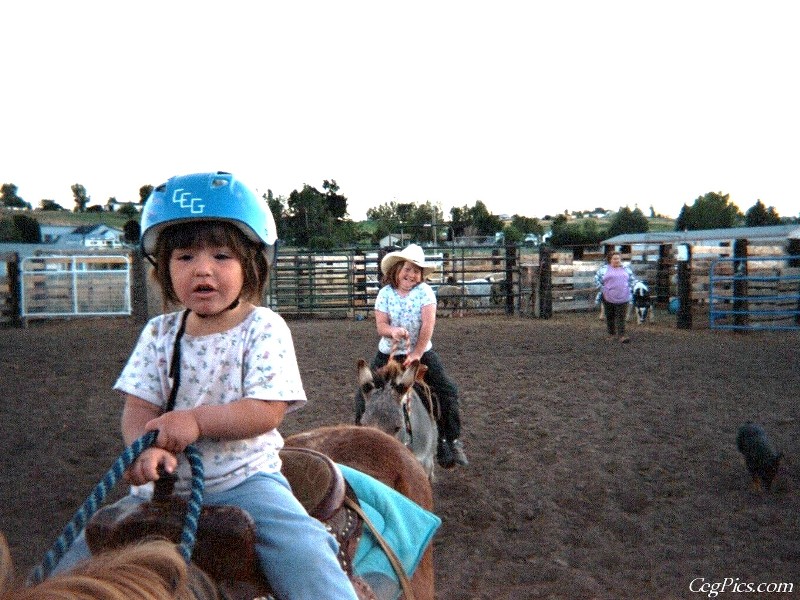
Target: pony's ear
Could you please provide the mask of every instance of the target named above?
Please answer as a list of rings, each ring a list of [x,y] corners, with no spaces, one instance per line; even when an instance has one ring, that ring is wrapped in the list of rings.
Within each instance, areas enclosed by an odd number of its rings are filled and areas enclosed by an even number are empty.
[[[424,377],[428,370],[428,367],[425,365],[420,363],[418,369],[416,373],[415,380],[416,383],[423,383]]]

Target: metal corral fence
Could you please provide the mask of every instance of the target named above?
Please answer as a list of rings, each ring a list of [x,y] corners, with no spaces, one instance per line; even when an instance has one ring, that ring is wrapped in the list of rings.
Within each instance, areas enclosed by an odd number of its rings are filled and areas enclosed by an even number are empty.
[[[713,261],[710,270],[709,324],[712,329],[755,330],[800,330],[800,256],[746,256],[717,258]]]
[[[288,249],[282,249],[273,268],[265,303],[287,317],[365,317],[372,309],[376,295],[381,286],[380,260],[392,247],[371,252],[358,250],[341,250],[325,252],[313,252]],[[447,308],[472,313],[489,313],[516,312],[520,306],[520,276],[517,268],[524,252],[518,247],[496,248],[498,247],[445,245],[425,247],[426,260],[437,267],[427,280],[437,292],[443,284],[461,289],[456,306]]]
[[[20,273],[20,314],[23,319],[55,317],[131,315],[130,257],[125,255],[71,255],[67,256],[37,256],[22,259]]]
[[[426,259],[436,266],[428,281],[439,296],[439,315],[516,314],[546,319],[561,311],[583,311],[595,309],[594,273],[604,263],[604,250],[597,247],[560,250],[519,246],[470,246],[451,244],[425,247]],[[677,262],[675,245],[625,248],[622,260],[631,266],[638,279],[648,282],[657,302],[665,304],[679,296],[682,304],[677,326],[691,328],[691,314],[683,309],[684,305],[704,316],[695,323],[704,327],[707,307],[714,307],[714,324],[741,326],[740,303],[748,302],[748,328],[764,328],[762,315],[755,314],[770,302],[789,312],[783,322],[790,328],[798,307],[791,304],[797,299],[794,277],[798,277],[797,257],[781,255],[782,247],[739,244],[735,246],[692,245],[689,262]],[[113,315],[153,316],[164,311],[159,291],[147,275],[148,263],[132,249],[123,253],[62,255],[38,254],[21,260],[16,252],[0,255],[0,300],[3,324],[17,325],[31,318]],[[343,249],[321,252],[282,247],[262,303],[290,318],[369,318],[380,286],[379,260],[393,248],[374,250]],[[749,260],[746,295],[734,286],[733,261],[727,260],[736,250]],[[761,272],[766,268],[777,269],[774,273]],[[775,261],[784,261],[785,267],[777,267]],[[765,297],[751,300],[753,294]]]

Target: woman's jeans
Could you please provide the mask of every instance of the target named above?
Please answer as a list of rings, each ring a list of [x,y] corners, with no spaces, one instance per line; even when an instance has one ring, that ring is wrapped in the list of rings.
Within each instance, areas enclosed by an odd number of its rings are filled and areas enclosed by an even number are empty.
[[[628,302],[618,304],[609,302],[603,298],[603,301],[607,328],[609,335],[614,335],[625,336],[625,320],[628,308]]]

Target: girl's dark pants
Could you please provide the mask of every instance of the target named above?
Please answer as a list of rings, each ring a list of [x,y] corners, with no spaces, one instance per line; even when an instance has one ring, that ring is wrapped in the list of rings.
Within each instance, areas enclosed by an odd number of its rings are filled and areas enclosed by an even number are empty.
[[[627,311],[627,302],[619,304],[609,302],[603,298],[603,301],[607,328],[609,335],[616,335],[625,336],[625,319]]]
[[[460,437],[461,429],[457,387],[444,372],[444,368],[438,355],[435,351],[429,350],[422,355],[420,362],[428,367],[425,377],[425,381],[437,398],[439,405],[437,424],[440,437],[452,442]],[[355,403],[356,423],[360,423],[361,418],[365,409],[365,401],[359,389],[355,396]],[[373,370],[386,365],[391,357],[379,351],[374,358],[371,366]],[[405,359],[405,355],[395,355],[394,360],[402,363]]]

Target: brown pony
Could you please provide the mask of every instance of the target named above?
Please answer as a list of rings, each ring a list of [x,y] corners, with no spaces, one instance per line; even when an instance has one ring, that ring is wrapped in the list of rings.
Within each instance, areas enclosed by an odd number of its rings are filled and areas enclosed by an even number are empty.
[[[429,480],[420,463],[408,449],[397,439],[375,428],[352,425],[337,425],[322,427],[287,437],[285,441],[286,446],[312,449],[327,455],[335,462],[351,467],[367,474],[398,491],[427,510],[433,510],[433,494]],[[432,545],[429,544],[411,580],[411,585],[415,600],[434,600],[434,579]]]
[[[68,572],[57,574],[32,587],[13,586],[13,568],[6,539],[0,533],[0,599],[7,600],[218,600],[219,596],[213,583],[202,571],[186,563],[173,543],[165,541],[150,541],[97,555]]]
[[[155,541],[136,543],[120,549],[101,552],[68,572],[57,574],[32,587],[13,586],[10,555],[5,538],[0,533],[0,600],[220,600],[223,596],[209,576],[192,564],[187,566],[173,542]],[[321,428],[287,437],[286,448],[308,448],[326,454],[335,462],[346,465],[372,476],[395,489],[428,510],[432,510],[433,503],[431,486],[418,461],[398,440],[376,429],[357,426],[342,425]],[[429,544],[411,580],[411,589],[415,600],[434,600],[434,589],[432,549]]]

